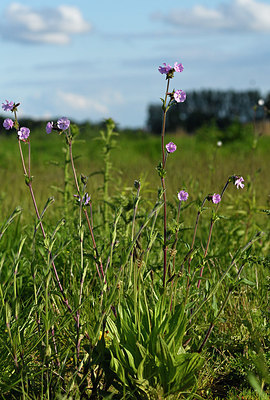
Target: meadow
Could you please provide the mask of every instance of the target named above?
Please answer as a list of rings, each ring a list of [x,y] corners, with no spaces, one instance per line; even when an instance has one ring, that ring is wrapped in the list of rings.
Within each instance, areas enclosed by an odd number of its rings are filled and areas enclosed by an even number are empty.
[[[269,204],[270,136],[257,137],[256,131],[240,141],[235,140],[222,144],[202,133],[196,136],[162,133],[161,138],[147,134],[116,134],[113,120],[107,120],[100,135],[88,132],[81,135],[76,126],[59,120],[53,127],[44,124],[44,131],[31,131],[30,137],[23,137],[18,124],[15,128],[22,139],[17,140],[15,132],[0,137],[0,227],[0,347],[0,397],[6,399],[268,399],[270,379],[269,274]],[[19,124],[19,110],[12,108],[16,120]],[[171,148],[164,146],[173,141]]]

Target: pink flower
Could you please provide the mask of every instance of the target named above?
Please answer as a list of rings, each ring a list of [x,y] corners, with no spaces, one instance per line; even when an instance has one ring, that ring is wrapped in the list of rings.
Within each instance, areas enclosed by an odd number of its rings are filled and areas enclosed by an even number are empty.
[[[244,180],[244,178],[242,177],[236,177],[236,178],[235,182],[234,182],[237,187],[238,190],[240,186],[241,189],[243,189],[245,185],[243,184]]]
[[[175,72],[182,72],[184,68],[183,67],[182,63],[179,63],[175,62],[174,65],[174,67],[170,66],[169,64],[163,63],[163,66],[159,66],[159,68],[158,69],[161,74],[168,74],[170,71]]]
[[[3,123],[3,127],[7,130],[11,129],[12,127],[13,129],[14,124],[13,120],[12,120],[9,118],[8,118],[4,120]]]
[[[183,67],[182,63],[179,63],[175,62],[174,64],[174,68],[175,72],[182,72],[184,68]]]
[[[185,201],[187,200],[189,195],[188,194],[188,193],[183,190],[182,190],[178,193],[178,197],[179,201]]]
[[[172,143],[174,142],[169,142],[169,143],[165,145],[167,146],[165,146],[168,153],[174,153],[172,152],[176,151],[177,147],[176,144]]]
[[[49,134],[52,132],[53,126],[53,122],[48,122],[46,126],[46,133]]]
[[[168,64],[167,66],[166,63],[163,63],[164,66],[163,67],[161,66],[160,65],[158,69],[161,74],[166,74],[173,68]]]
[[[212,197],[212,201],[214,204],[218,204],[221,200],[221,196],[218,194],[214,193]]]
[[[57,127],[62,130],[64,130],[68,129],[69,125],[70,127],[70,121],[65,117],[63,117],[57,121]]]
[[[184,102],[186,99],[186,93],[182,90],[177,90],[173,93],[174,99],[175,101],[179,103],[180,102]]]
[[[30,129],[25,127],[21,127],[19,131],[18,130],[18,134],[19,140],[21,140],[25,142],[26,140],[27,139],[28,139],[30,133]]]
[[[6,105],[5,103],[2,103],[2,107],[4,111],[11,111],[13,110],[14,102],[10,101],[9,103],[7,99],[6,101]]]

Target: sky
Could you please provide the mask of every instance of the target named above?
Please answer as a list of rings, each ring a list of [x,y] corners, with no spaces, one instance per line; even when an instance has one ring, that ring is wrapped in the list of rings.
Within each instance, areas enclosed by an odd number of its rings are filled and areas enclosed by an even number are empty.
[[[166,84],[165,77],[158,72],[158,66],[165,62],[173,65],[175,61],[183,64],[184,71],[175,75],[170,88],[181,89],[187,93],[192,90],[211,89],[260,90],[263,95],[270,91],[270,50],[270,0],[177,0],[173,1],[155,0],[138,0],[134,1],[118,0],[43,0],[28,0],[14,1],[0,0],[0,45],[1,51],[0,74],[0,101],[10,100],[21,103],[18,117],[29,117],[50,120],[65,116],[76,122],[88,121],[97,122],[110,117],[121,127],[144,128],[147,120],[147,109],[150,103],[161,103],[160,98],[164,96]]]

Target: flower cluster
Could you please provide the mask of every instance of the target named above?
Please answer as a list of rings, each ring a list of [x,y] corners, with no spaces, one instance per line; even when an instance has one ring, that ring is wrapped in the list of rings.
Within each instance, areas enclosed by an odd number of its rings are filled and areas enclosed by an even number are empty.
[[[161,74],[166,74],[166,75],[170,72],[182,72],[183,70],[184,69],[182,64],[180,63],[175,62],[173,67],[168,64],[167,66],[166,63],[163,63],[163,66],[159,66],[159,68],[158,69]]]
[[[175,72],[182,72],[184,68],[183,69],[183,64],[175,62],[173,68],[170,64],[163,63],[163,66],[159,66],[158,71],[162,74],[166,74],[166,79],[170,79],[173,78]],[[170,95],[171,99],[178,103],[183,102],[186,100],[186,93],[182,90],[173,90],[173,92],[171,93],[167,93]]]
[[[55,127],[53,122],[48,122],[46,126],[46,130],[47,134],[49,134],[53,131],[51,130],[62,131],[63,131],[69,128],[70,124],[70,120],[69,120],[65,117],[61,117],[63,118],[58,119]]]
[[[20,129],[18,128],[17,132],[19,141],[20,140],[26,142],[29,137],[30,133],[30,129],[26,127],[20,127]],[[20,103],[16,104],[14,102],[6,100],[6,103],[2,103],[2,108],[4,111],[8,111],[15,112],[16,108],[19,104]],[[14,126],[15,125],[13,120],[9,118],[6,118],[3,122],[3,127],[7,130],[9,130],[13,128]]]

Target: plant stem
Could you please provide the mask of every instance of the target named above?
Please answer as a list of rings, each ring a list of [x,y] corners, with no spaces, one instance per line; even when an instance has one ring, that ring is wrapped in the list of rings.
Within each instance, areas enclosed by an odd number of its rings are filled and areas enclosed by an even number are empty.
[[[138,180],[138,184],[136,197],[134,203],[133,215],[131,233],[131,241],[132,243],[134,239],[135,229],[135,223],[137,210],[140,197],[139,197],[141,186]],[[130,257],[130,272],[129,281],[131,285],[132,274],[133,268],[133,260],[134,252],[134,248],[133,246],[132,251]],[[134,274],[134,278],[135,280],[135,276]],[[135,287],[134,285],[134,289],[135,291]],[[134,273],[135,275],[135,270]]]
[[[163,217],[164,239],[163,244],[163,287],[164,289],[166,284],[167,266],[167,243],[166,245],[167,239],[167,215],[166,194],[165,179],[163,175],[161,178],[161,182],[163,193],[163,198],[164,204],[163,208],[164,212]],[[165,169],[166,160],[165,155],[164,141],[165,133],[166,119],[167,109],[166,104],[168,95],[170,78],[168,79],[165,97],[164,103],[163,116],[162,132],[161,137],[162,159],[162,165],[164,171]]]
[[[202,203],[197,213],[196,219],[193,236],[192,242],[190,250],[190,256],[188,259],[188,270],[187,283],[186,292],[185,303],[187,300],[189,291],[190,283],[191,262],[192,258],[192,253],[194,248],[195,240],[197,232],[198,225],[200,216],[202,212],[203,208],[204,205],[208,197],[207,195],[202,202]]]
[[[213,226],[216,220],[216,219],[212,217],[211,220],[209,231],[208,238],[204,254],[204,259],[206,258],[208,251],[211,238],[212,234]],[[221,200],[229,184],[230,180],[231,179],[228,179],[222,190],[221,195]],[[204,265],[201,267],[200,274],[200,278],[198,281],[197,288],[199,289],[201,281],[202,275],[203,275]],[[215,213],[216,214],[220,205],[220,201],[216,206]]]
[[[46,235],[40,215],[38,209],[32,186],[31,179],[31,174],[30,167],[29,167],[28,171],[28,175],[27,172],[24,160],[24,158],[21,146],[21,142],[18,138],[19,149],[23,168],[24,175],[29,178],[28,179],[27,186],[28,186],[32,200],[42,233],[44,239],[46,239]],[[62,300],[63,302],[72,314],[72,310],[66,297],[58,275],[57,271],[52,255],[51,251],[48,249],[48,251],[51,263],[53,267],[54,272],[57,282],[59,288],[62,296]],[[30,161],[29,160],[28,166],[31,166],[30,165]],[[30,155],[30,149],[28,154]],[[29,143],[29,148],[30,146],[30,141]]]
[[[175,272],[175,266],[176,252],[176,248],[178,240],[179,226],[180,213],[181,207],[181,201],[179,201],[177,216],[177,227],[175,235],[175,240],[172,247],[172,250],[174,250],[173,259],[173,263],[172,274],[176,273]]]
[[[106,280],[103,268],[102,261],[98,253],[93,231],[89,218],[87,211],[84,207],[83,211],[85,215],[87,223],[90,233],[93,245],[95,262],[96,262],[96,266],[99,277],[102,281],[103,279],[106,284]],[[75,168],[73,159],[72,148],[72,141],[68,136],[66,132],[66,136],[68,143],[69,147],[70,159],[73,173],[74,177],[75,184],[80,201],[82,204],[82,200],[81,196],[78,182]]]

